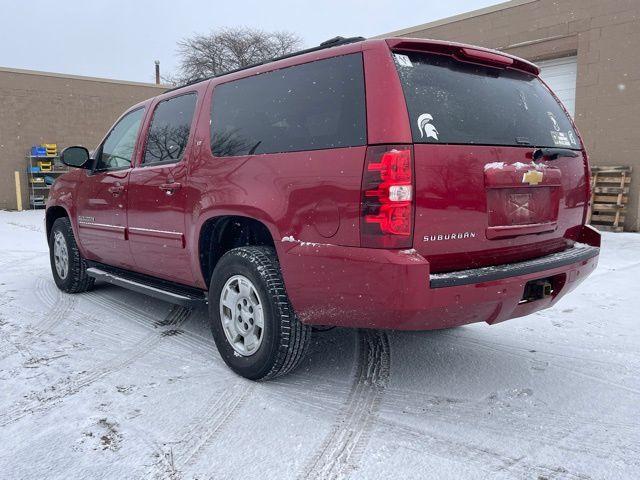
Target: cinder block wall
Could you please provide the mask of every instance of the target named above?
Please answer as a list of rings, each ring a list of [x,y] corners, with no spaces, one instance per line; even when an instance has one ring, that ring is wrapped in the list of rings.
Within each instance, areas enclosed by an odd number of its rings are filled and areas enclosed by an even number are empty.
[[[63,146],[80,144],[93,149],[121,113],[131,105],[161,93],[167,88],[150,84],[118,81],[0,68],[0,209],[16,209],[14,171],[20,171],[22,180],[23,206],[28,207],[28,188],[26,174],[26,156],[32,145],[44,143],[57,143]]]
[[[640,225],[640,0],[515,0],[474,13],[382,35],[440,39],[470,43],[502,50],[535,61],[577,54],[578,69],[576,99],[576,123],[583,136],[593,165],[632,165],[634,169],[630,199],[626,220],[626,229],[637,231]]]

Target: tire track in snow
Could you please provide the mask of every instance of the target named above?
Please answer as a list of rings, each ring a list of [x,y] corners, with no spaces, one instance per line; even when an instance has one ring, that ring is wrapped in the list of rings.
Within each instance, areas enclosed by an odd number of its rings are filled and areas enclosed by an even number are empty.
[[[83,372],[71,380],[55,385],[35,394],[35,398],[31,398],[25,401],[19,402],[0,415],[0,428],[12,423],[30,414],[49,410],[55,404],[78,393],[82,390],[112,373],[128,366],[151,351],[165,338],[160,331],[148,335],[120,355],[99,365],[95,369]],[[169,329],[177,329],[187,320],[191,313],[190,309],[177,306],[171,309],[164,322]]]
[[[532,394],[525,390],[512,398],[491,396],[477,401],[463,398],[436,396],[426,392],[402,388],[386,387],[384,394],[384,399],[379,410],[380,423],[385,423],[385,418],[396,415],[398,405],[420,406],[414,411],[403,411],[403,415],[409,415],[428,424],[433,421],[457,426],[462,418],[470,419],[468,427],[494,435],[497,439],[507,436],[515,441],[525,441],[537,445],[551,445],[561,450],[588,454],[600,458],[614,457],[625,464],[631,459],[640,458],[639,451],[633,447],[639,426],[634,423],[618,423],[582,415],[572,415],[561,412],[552,412],[546,404],[520,406],[517,402],[519,396],[526,401]],[[325,378],[303,378],[289,385],[285,380],[272,380],[268,386],[278,385],[278,390],[266,392],[273,402],[283,403],[302,412],[323,416],[338,415],[340,411],[339,396],[348,394],[344,385],[331,383]],[[614,451],[601,449],[603,444],[616,446]],[[632,465],[640,464],[638,459]]]
[[[256,387],[255,382],[243,381],[228,388],[221,394],[217,393],[206,402],[206,407],[197,412],[176,445],[167,450],[166,446],[159,452],[155,453],[160,457],[147,477],[156,479],[169,478],[180,478],[181,473],[185,473],[189,469],[193,467],[202,454],[214,441],[218,433],[232,422],[248,399],[253,393]]]
[[[358,357],[355,377],[347,401],[328,435],[317,452],[310,460],[301,477],[305,479],[334,479],[347,477],[351,471],[355,470],[368,442],[371,428],[377,416],[383,394],[388,383],[390,368],[390,353],[388,335],[382,331],[358,330]]]
[[[48,332],[71,315],[77,304],[77,299],[76,295],[66,294],[62,293],[57,287],[51,288],[52,284],[52,280],[45,280],[42,276],[36,279],[35,293],[37,298],[49,308],[44,316],[43,320],[37,323],[33,327],[34,330],[33,337],[38,337]]]
[[[528,463],[525,456],[515,457],[495,451],[484,446],[480,446],[446,437],[433,432],[429,432],[388,419],[380,419],[379,424],[387,429],[386,433],[392,432],[396,433],[396,438],[390,440],[395,448],[401,447],[409,450],[418,452],[422,455],[428,455],[467,465],[471,463],[477,465],[479,469],[486,471],[491,474],[506,473],[511,477],[520,479],[543,478],[549,480],[557,479],[570,480],[587,480],[591,478],[589,475],[570,471],[560,465],[553,466],[549,465]]]
[[[48,256],[48,251],[34,253],[29,251],[21,250],[16,250],[4,249],[4,255],[9,256],[9,258],[0,262],[0,269],[13,263],[17,266],[24,266],[24,264],[30,261],[43,256]],[[6,224],[33,232],[43,234],[44,234],[43,228],[32,225],[27,225],[9,221]],[[14,258],[13,254],[17,254]]]
[[[143,327],[154,331],[159,327],[165,327],[165,320],[150,319],[150,313],[126,302],[112,297],[104,292],[92,291],[71,295],[62,293],[51,279],[46,277],[38,277],[35,289],[37,298],[49,309],[43,320],[32,327],[35,331],[34,338],[49,332],[59,323],[66,318],[97,324],[93,315],[75,311],[79,300],[86,300],[130,320]],[[220,359],[212,339],[208,339],[196,333],[185,330],[180,332],[181,336],[174,336],[172,344],[177,344],[189,348],[191,352],[198,353],[208,358],[215,358]],[[119,330],[124,334],[126,339],[127,330]]]
[[[417,419],[430,420],[457,425],[461,418],[473,419],[468,426],[503,437],[506,431],[515,439],[546,445],[554,445],[562,450],[585,452],[595,455],[605,455],[597,449],[605,439],[613,441],[623,436],[624,442],[631,443],[639,427],[636,423],[625,424],[606,421],[596,418],[550,411],[546,404],[521,406],[512,403],[518,399],[488,397],[478,401],[459,398],[437,396],[409,389],[386,387],[383,401],[377,413],[381,418],[396,415],[398,405],[409,405],[403,414],[412,416]],[[340,415],[342,405],[338,403],[338,396],[347,394],[348,389],[339,384],[334,384],[323,377],[304,383],[288,385],[281,380],[277,390],[264,392],[272,401],[287,405],[300,411],[323,416]],[[536,428],[532,429],[528,414],[535,419]],[[269,381],[269,387],[279,381]],[[411,406],[417,407],[415,412],[411,410]]]
[[[92,304],[105,309],[123,319],[131,321],[146,330],[156,333],[158,328],[164,328],[169,326],[170,320],[157,318],[148,310],[144,310],[128,301],[120,298],[114,297],[103,291],[89,291],[77,296],[81,300],[87,301]],[[212,339],[208,339],[197,333],[186,330],[178,330],[174,328],[163,330],[163,334],[172,330],[180,335],[171,335],[171,341],[163,344],[166,348],[167,354],[184,359],[184,352],[175,350],[176,345],[189,349],[189,353],[199,354],[208,360],[221,361]],[[90,324],[99,327],[96,331],[92,331],[92,335],[112,338],[120,342],[124,340],[138,341],[138,336],[129,334],[126,328],[119,327],[113,323],[107,324],[103,321],[98,320],[94,315],[80,311],[83,304],[79,304],[79,309],[73,313],[73,319],[82,324]],[[138,294],[142,298],[149,300],[145,295]],[[163,304],[161,300],[150,300]]]
[[[524,349],[494,342],[475,340],[455,334],[448,333],[444,335],[451,338],[456,337],[455,344],[465,343],[474,347],[479,347],[486,350],[506,353],[515,357],[522,358],[532,361],[535,359],[523,352]],[[640,396],[640,390],[621,384],[612,380],[606,379],[599,376],[582,371],[576,368],[549,360],[544,360],[551,366],[597,382],[635,394]],[[584,360],[585,363],[590,360]]]
[[[609,459],[613,458],[625,464],[640,465],[640,459],[636,445],[638,426],[604,422],[597,418],[550,411],[549,407],[544,403],[536,405],[527,404],[522,406],[518,404],[521,391],[512,396],[497,398],[493,395],[478,401],[438,397],[388,389],[385,393],[385,401],[380,410],[380,419],[378,423],[404,424],[393,419],[403,417],[415,420],[413,428],[419,432],[418,424],[432,429],[434,425],[449,425],[456,428],[464,418],[466,428],[503,441],[526,442],[538,448],[552,446],[561,451],[585,454],[596,458]],[[398,417],[398,405],[410,405],[402,408],[402,417]],[[524,393],[525,401],[533,393]]]
[[[155,330],[162,327],[166,327],[166,320],[160,320],[154,319],[150,323],[150,315],[148,311],[144,311],[139,308],[124,301],[114,298],[107,294],[92,291],[82,295],[82,298],[90,301],[94,304],[107,309],[112,312],[120,315],[127,320],[131,320],[144,328]],[[172,336],[171,345],[178,345],[189,348],[191,353],[199,353],[209,359],[214,358],[220,359],[212,339],[208,340],[202,336],[184,329],[179,336]],[[142,294],[138,294],[146,299]],[[158,299],[157,302],[162,303]]]
[[[10,288],[15,287],[16,283],[12,276],[13,270],[24,268],[27,263],[41,256],[43,253],[38,253],[29,255],[25,255],[24,252],[19,252],[3,250],[3,257],[0,261],[0,283],[7,286],[7,288],[0,289],[0,307],[7,305],[13,304],[16,299],[17,291]],[[12,253],[18,253],[14,256]],[[10,306],[15,307],[15,305]]]
[[[568,426],[561,425],[568,419],[566,415],[550,413],[547,407],[541,406],[534,409],[537,427],[532,431],[526,412],[516,409],[513,416],[504,419],[507,424],[517,425],[515,439],[546,445],[552,445],[562,450],[587,453],[598,457],[599,439],[608,439],[612,445],[619,431],[615,428],[623,425],[596,422],[590,417],[574,417]],[[553,466],[528,463],[525,458],[505,455],[477,445],[457,443],[445,438],[433,438],[430,433],[423,433],[418,429],[412,429],[414,435],[427,435],[423,442],[436,441],[444,444],[436,447],[434,455],[446,458],[452,457],[454,451],[463,450],[465,458],[480,465],[487,464],[490,470],[515,472],[519,477],[527,478],[526,472],[537,472],[546,478],[565,478],[581,479],[588,478],[585,474],[569,472],[561,466]],[[461,417],[475,418],[477,422],[470,425],[486,431],[491,431],[499,438],[509,430],[501,431],[495,420],[487,420],[492,400],[485,402],[470,402],[464,399],[455,399],[430,395],[420,391],[387,387],[384,392],[385,398],[392,398],[398,401],[413,397],[419,405],[427,403],[433,406],[434,411],[430,413],[434,420],[458,425]],[[335,388],[346,396],[348,391],[347,385],[331,383],[328,378],[309,378],[305,376],[290,383],[291,376],[269,382],[269,386],[278,386],[278,390],[265,392],[276,401],[306,410],[315,409],[318,415],[341,414],[341,407],[331,395],[321,395]],[[385,424],[390,428],[401,430],[402,426],[384,418],[386,414],[398,413],[383,406],[378,411],[382,418],[376,423]],[[621,448],[617,457],[622,462],[626,458],[635,458],[630,449]],[[176,466],[174,452],[165,452],[166,464]],[[635,431],[633,427],[627,426],[625,440]],[[301,395],[300,388],[304,389],[308,395]],[[574,442],[584,447],[576,449]],[[165,473],[173,471],[167,465]],[[446,445],[453,445],[449,451]]]
[[[560,428],[560,423],[554,423],[553,418],[548,418],[549,423],[543,432],[538,433],[539,437],[538,440],[543,440],[556,445],[563,438],[568,436],[575,440],[576,435],[581,437],[582,442],[577,442],[583,445],[585,440],[585,436],[588,440],[589,435],[578,428]],[[134,311],[130,305],[126,305],[120,301],[115,300],[108,300],[109,296],[98,293],[88,294],[89,295],[95,295],[101,299],[104,307],[112,309],[114,305],[121,309],[126,314],[130,314]],[[60,296],[56,287],[53,287],[41,294],[47,298],[46,304],[54,304],[56,296]],[[290,403],[299,404],[304,402],[300,397],[298,391],[294,396],[292,391],[288,400]],[[501,349],[500,347],[508,348],[510,350],[526,350],[514,346],[510,346],[489,342],[491,347],[498,347],[495,349]],[[321,413],[331,413],[326,410],[327,404],[324,402],[320,402],[321,404],[317,406]],[[448,416],[447,413],[453,413],[446,410],[439,413],[437,417],[442,420]],[[340,408],[338,402],[329,409],[334,412],[338,412]],[[386,396],[396,394],[395,389],[386,389]],[[285,388],[285,391],[276,393],[275,398],[283,394],[286,398],[288,393]],[[145,325],[150,327],[148,317],[139,319],[146,324]],[[469,414],[469,405],[460,407]],[[55,285],[50,281],[48,282],[41,282],[45,285],[50,286]],[[447,337],[454,337],[460,339],[459,335],[448,334]],[[604,432],[608,431],[607,424],[602,425]],[[397,393],[403,396],[409,392],[399,391]],[[314,404],[314,398],[306,398],[306,400]],[[531,355],[522,354],[522,358],[529,358]],[[460,413],[457,408],[455,410],[456,414]],[[478,344],[477,339],[472,342]],[[526,432],[526,429],[522,429],[521,432]],[[481,343],[485,346],[486,341]],[[182,337],[175,337],[174,340]],[[568,448],[568,450],[573,450],[573,448]],[[199,339],[203,337],[198,335]],[[490,427],[485,425],[484,428]],[[162,322],[154,322],[157,324]],[[277,383],[276,379],[273,383]],[[556,428],[552,428],[555,424]],[[544,434],[546,431],[547,435]]]
[[[34,357],[28,346],[25,346],[18,342],[14,341],[9,333],[5,332],[2,328],[5,324],[5,318],[0,314],[0,339],[14,348],[16,352],[26,360]],[[9,356],[13,353],[6,350],[2,348],[2,356],[0,356],[0,361]]]
[[[264,391],[263,395],[275,402],[289,407],[305,414],[314,414],[324,417],[338,415],[344,406],[344,398],[348,396],[351,385],[329,377],[314,375],[306,372],[296,376],[288,376],[271,380],[268,384],[270,388]]]
[[[81,306],[79,301],[91,293],[75,294],[71,295],[62,293],[51,279],[43,277],[38,277],[35,288],[35,297],[41,301],[45,308],[45,312],[34,311],[24,308],[21,304],[14,307],[30,316],[40,317],[41,321],[29,326],[31,339],[53,331],[56,326],[64,320],[66,324],[72,324],[76,327],[80,326],[97,327],[98,329],[91,330],[92,335],[120,342],[122,338],[120,334],[123,330],[89,313],[81,312],[77,307]],[[67,310],[66,314],[58,307],[59,303],[64,303],[69,300],[74,304],[72,310]]]
[[[29,230],[29,231],[43,234],[44,232],[42,228],[31,224],[22,224],[15,222],[8,221],[10,222],[6,222],[6,224],[23,229]]]
[[[75,307],[77,303],[75,296],[61,293],[55,286],[51,288],[52,282],[46,280],[42,277],[37,277],[34,290],[36,298],[41,301],[46,309],[44,314],[37,312],[29,311],[29,315],[42,318],[33,325],[29,325],[29,336],[21,342],[11,342],[18,351],[24,356],[28,354],[28,358],[34,358],[29,346],[33,341],[44,334],[49,332],[61,322],[67,319],[74,314]],[[27,311],[18,304],[15,308],[22,311]]]
[[[34,253],[27,255],[23,255],[26,253],[22,251],[8,250],[10,251],[4,250],[3,254],[8,257],[0,262],[0,266],[3,270],[3,274],[7,269],[13,270],[12,269],[20,267],[24,267],[25,263],[29,262],[36,259],[48,254],[45,252]],[[13,254],[17,254],[14,258]]]

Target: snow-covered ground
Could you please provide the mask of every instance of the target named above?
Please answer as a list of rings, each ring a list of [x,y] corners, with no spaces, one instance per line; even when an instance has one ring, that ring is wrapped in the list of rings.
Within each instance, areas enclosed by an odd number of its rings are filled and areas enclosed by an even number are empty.
[[[42,222],[43,211],[19,213],[0,212],[0,479],[112,479],[147,478],[285,479],[292,478],[415,479],[518,478],[535,479],[640,478],[640,234],[606,234],[599,268],[587,282],[552,309],[494,326],[479,324],[447,331],[414,333],[336,330],[316,335],[310,357],[296,373],[269,383],[252,383],[234,375],[222,363],[209,334],[206,311],[188,311],[116,287],[101,285],[90,293],[72,296],[59,293],[51,279]]]

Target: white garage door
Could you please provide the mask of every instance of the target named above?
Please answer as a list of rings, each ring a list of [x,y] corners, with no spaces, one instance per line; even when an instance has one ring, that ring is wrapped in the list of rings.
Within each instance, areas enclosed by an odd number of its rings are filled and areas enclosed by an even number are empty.
[[[541,77],[550,87],[565,105],[572,117],[574,117],[575,111],[576,77],[577,79],[577,57],[574,56],[558,59],[536,62],[541,69]]]

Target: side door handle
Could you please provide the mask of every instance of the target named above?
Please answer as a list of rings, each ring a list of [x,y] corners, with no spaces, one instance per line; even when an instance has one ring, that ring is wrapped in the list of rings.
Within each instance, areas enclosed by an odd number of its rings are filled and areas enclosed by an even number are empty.
[[[124,190],[124,186],[118,182],[112,186],[108,188],[108,192],[112,194],[114,196],[119,196]]]
[[[182,185],[178,182],[173,182],[169,183],[165,183],[160,185],[159,188],[164,191],[167,196],[169,196],[173,195],[176,191],[180,189]]]

